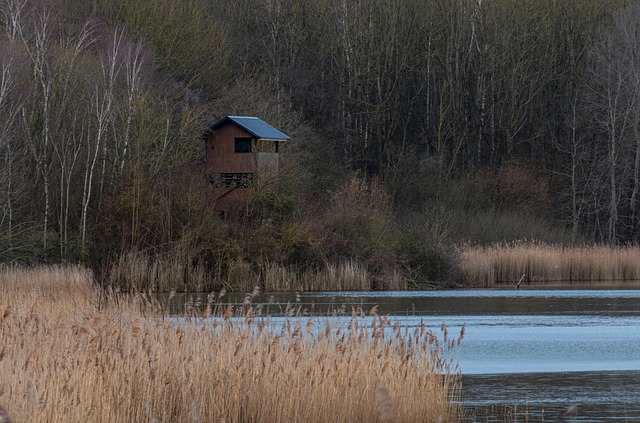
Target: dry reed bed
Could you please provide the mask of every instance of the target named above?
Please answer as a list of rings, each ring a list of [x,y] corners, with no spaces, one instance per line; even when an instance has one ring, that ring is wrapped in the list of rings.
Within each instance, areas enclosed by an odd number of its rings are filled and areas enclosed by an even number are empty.
[[[158,305],[113,294],[106,304],[91,286],[91,275],[83,269],[54,267],[34,269],[0,269],[0,402],[14,421],[83,422],[365,422],[454,422],[460,410],[450,401],[458,392],[459,380],[447,358],[458,347],[459,339],[452,339],[444,332],[437,335],[422,327],[410,330],[394,327],[385,317],[354,317],[344,329],[319,320],[289,321],[274,331],[266,319],[257,317],[249,304],[239,319],[229,307],[217,317],[196,317],[178,323],[154,311]]]
[[[179,255],[152,259],[139,252],[134,252],[122,256],[111,265],[108,283],[124,292],[139,292],[151,290],[155,292],[168,292],[175,290],[194,292],[207,292],[224,288],[240,292],[251,291],[256,284],[268,291],[365,291],[377,289],[392,290],[403,290],[408,288],[406,282],[397,270],[392,270],[376,278],[371,275],[365,264],[353,259],[346,259],[338,263],[327,263],[319,269],[296,269],[269,262],[263,262],[256,266],[237,258],[229,263],[229,270],[225,276],[212,274],[200,266],[192,266],[191,261]]]
[[[376,289],[391,290],[404,290],[408,288],[406,282],[397,270],[391,271],[375,280],[370,273],[365,265],[355,260],[345,260],[339,263],[327,263],[321,270],[314,270],[308,269],[301,272],[273,263],[266,263],[261,266],[261,277],[257,279],[266,291],[368,291]]]
[[[492,287],[502,283],[516,283],[523,273],[527,276],[527,282],[557,282],[566,283],[612,281],[640,281],[640,249],[636,246],[627,246],[621,247],[600,245],[573,247],[533,243],[531,244],[514,244],[467,248],[463,250],[460,256],[460,271],[465,282],[475,287]]]

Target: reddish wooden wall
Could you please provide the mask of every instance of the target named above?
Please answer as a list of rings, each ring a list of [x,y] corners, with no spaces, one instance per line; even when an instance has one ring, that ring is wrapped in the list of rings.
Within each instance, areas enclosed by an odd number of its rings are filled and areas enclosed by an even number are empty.
[[[252,142],[252,153],[235,153],[235,138],[254,138],[251,134],[232,123],[227,123],[208,136],[206,146],[207,172],[212,175],[223,173],[257,173],[257,154],[255,150],[255,142]],[[243,207],[256,190],[252,188],[235,188],[213,187],[213,209],[217,211],[228,211],[232,209]]]
[[[228,123],[219,128],[208,136],[207,141],[207,169],[209,174],[226,173],[256,173],[256,153],[235,153],[235,138],[253,138],[253,136],[234,124]]]

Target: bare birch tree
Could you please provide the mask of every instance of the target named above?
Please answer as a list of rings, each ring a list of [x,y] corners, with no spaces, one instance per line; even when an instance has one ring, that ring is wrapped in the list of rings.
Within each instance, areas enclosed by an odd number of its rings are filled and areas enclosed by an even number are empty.
[[[5,32],[10,42],[15,42],[22,32],[23,20],[23,15],[25,12],[25,7],[27,3],[27,0],[6,0],[0,7],[0,11],[2,18]]]
[[[135,45],[129,46],[124,57],[124,70],[126,85],[126,104],[125,108],[126,112],[124,133],[122,136],[122,150],[120,154],[120,173],[124,170],[126,162],[128,158],[131,141],[132,123],[134,117],[136,97],[141,89],[142,77],[142,71],[144,63],[143,45],[139,41]]]
[[[6,232],[2,230],[7,236],[0,236],[0,243],[5,241],[10,251],[13,245],[14,229],[14,187],[14,167],[17,159],[14,146],[16,133],[15,129],[15,125],[18,115],[18,105],[11,101],[12,92],[15,84],[14,70],[11,61],[3,61],[0,65],[0,154],[3,161],[0,173],[0,228],[6,228]]]
[[[48,237],[51,202],[50,204],[51,174],[51,106],[52,89],[54,76],[51,69],[50,47],[52,42],[53,18],[51,11],[45,7],[34,12],[33,18],[32,32],[28,33],[20,28],[20,36],[31,60],[35,82],[33,94],[31,100],[33,107],[29,116],[23,107],[23,122],[27,136],[29,147],[36,165],[36,172],[42,180],[44,189],[44,202],[42,222],[42,245],[45,255],[48,247]]]
[[[108,132],[112,117],[116,86],[116,81],[121,71],[120,50],[124,32],[121,28],[115,32],[110,46],[100,59],[99,77],[94,86],[94,91],[91,101],[91,111],[94,120],[92,131],[87,133],[86,144],[87,151],[83,190],[81,226],[81,239],[84,249],[87,239],[87,227],[89,215],[89,209],[94,191],[94,179],[96,172],[96,165],[102,151],[103,153],[102,179],[104,178],[106,169]]]
[[[628,145],[629,136],[633,134],[633,129],[637,120],[637,106],[640,87],[637,83],[637,70],[640,66],[635,52],[637,41],[635,34],[636,30],[629,25],[636,25],[632,20],[628,20],[623,13],[617,16],[613,27],[602,32],[591,52],[590,85],[591,108],[594,112],[595,122],[606,140],[606,156],[604,161],[607,171],[608,189],[606,236],[608,242],[618,241],[620,219],[619,210],[623,192],[623,183],[621,175],[626,169],[624,152]]]

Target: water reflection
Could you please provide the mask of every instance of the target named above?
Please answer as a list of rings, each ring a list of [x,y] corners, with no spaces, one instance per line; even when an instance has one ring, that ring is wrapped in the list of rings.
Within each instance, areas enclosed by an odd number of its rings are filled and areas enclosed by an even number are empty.
[[[592,422],[640,421],[640,290],[476,290],[345,293],[260,293],[252,300],[254,304],[262,304],[263,312],[280,317],[293,307],[302,315],[320,316],[341,313],[348,315],[357,308],[366,312],[377,304],[379,314],[393,316],[393,320],[409,328],[424,324],[436,332],[444,322],[452,333],[457,333],[464,323],[467,331],[459,353],[460,368],[463,374],[463,400],[470,410],[470,420],[491,421],[569,421]],[[174,312],[179,312],[181,302],[198,302],[187,296],[177,296],[171,307]],[[222,297],[222,303],[241,305],[244,301],[244,295]],[[199,298],[201,304],[206,304],[206,295]],[[569,415],[564,415],[571,406]]]
[[[541,421],[554,422],[561,421],[584,422],[640,422],[640,371],[627,371],[625,372],[564,372],[542,373],[523,373],[496,375],[463,376],[464,395],[462,399],[468,410],[468,421],[499,422],[503,421],[510,414],[513,420],[519,416],[522,421],[527,414],[529,421]]]
[[[503,315],[577,314],[640,315],[640,290],[510,290],[408,291],[364,292],[327,292],[277,293],[261,292],[251,301],[255,304],[262,304],[276,314],[286,309],[288,305],[296,305],[309,314],[327,314],[343,309],[347,310],[359,306],[366,310],[378,304],[379,314],[400,315],[484,315],[488,314]],[[171,314],[181,314],[187,302],[206,304],[209,294],[205,293],[176,294],[170,305]],[[241,293],[225,294],[219,301],[224,305],[243,305],[246,294]],[[165,305],[168,294],[161,294],[157,296]],[[218,301],[215,292],[212,296],[213,302]]]

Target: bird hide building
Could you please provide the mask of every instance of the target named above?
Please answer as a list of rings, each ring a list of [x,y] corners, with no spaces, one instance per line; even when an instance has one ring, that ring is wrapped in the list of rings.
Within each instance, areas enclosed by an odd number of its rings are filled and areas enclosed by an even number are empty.
[[[247,201],[261,183],[276,177],[278,172],[278,158],[281,142],[288,141],[290,137],[257,117],[243,116],[226,116],[210,126],[204,135],[206,147],[206,163],[208,179],[213,186],[214,193],[213,210],[225,212]]]

